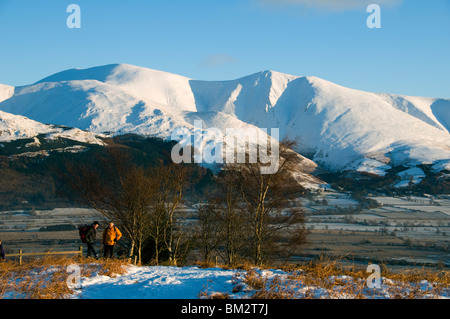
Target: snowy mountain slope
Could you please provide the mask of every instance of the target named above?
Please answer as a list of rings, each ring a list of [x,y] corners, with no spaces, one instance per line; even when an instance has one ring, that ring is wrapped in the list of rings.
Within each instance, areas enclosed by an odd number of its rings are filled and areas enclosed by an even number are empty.
[[[189,132],[194,133],[201,138],[197,144],[201,149],[217,145],[218,141],[223,141],[223,134],[215,134],[213,128],[218,128],[221,133],[226,133],[227,128],[238,128],[266,136],[264,132],[252,125],[241,121],[235,117],[221,112],[212,111],[200,112],[195,111],[194,98],[192,94],[192,103],[177,103],[174,95],[177,91],[176,84],[188,84],[186,78],[172,75],[162,72],[143,69],[140,75],[128,81],[130,74],[139,74],[139,68],[131,66],[119,65],[119,69],[127,67],[126,73],[119,76],[105,76],[105,69],[112,74],[117,74],[117,70],[110,70],[110,66],[106,66],[102,72],[96,68],[87,72],[83,70],[72,70],[55,75],[59,82],[45,82],[56,79],[48,79],[32,85],[17,88],[15,95],[2,104],[2,108],[22,114],[26,114],[37,121],[73,127],[98,133],[103,132],[113,132],[114,134],[129,133],[154,136],[168,139],[177,128],[187,128]],[[161,84],[150,96],[159,100],[157,102],[149,98],[139,98],[149,93],[144,90],[130,84],[136,81],[144,81],[149,78],[156,83],[167,81],[176,86],[162,90]],[[304,164],[304,172],[300,172],[300,177],[309,185],[317,184],[321,181],[309,175],[318,166],[311,161],[302,157]],[[238,139],[237,144],[242,147],[247,139]],[[217,165],[209,163],[202,163],[207,167],[215,169]],[[250,139],[249,142],[255,147],[257,140]],[[195,135],[191,134],[190,142],[195,143]],[[197,121],[201,121],[201,127],[196,127]],[[42,130],[46,131],[47,127],[43,125]],[[84,77],[88,80],[78,80]]]
[[[21,114],[25,114],[37,121],[42,122],[68,126],[99,133],[104,132],[113,132],[114,134],[131,133],[154,136],[164,138],[169,138],[176,128],[186,128],[193,131],[196,120],[202,121],[202,132],[209,128],[215,127],[225,132],[227,128],[235,128],[239,127],[260,130],[255,127],[239,120],[229,115],[217,112],[201,112],[191,111],[192,107],[185,107],[169,105],[148,99],[144,100],[130,94],[128,90],[119,85],[113,85],[93,80],[73,80],[58,82],[44,82],[16,89],[16,94],[2,104],[2,109]]]
[[[4,101],[5,100],[10,98],[14,93],[14,87],[6,85],[0,84],[0,102]]]
[[[431,98],[407,96],[402,96],[390,94],[377,94],[386,100],[386,102],[390,104],[394,107],[429,124],[445,131],[450,132],[450,123],[449,100]]]
[[[185,77],[165,72],[135,66],[126,64],[114,64],[86,69],[74,69],[61,72],[43,79],[36,83],[74,81],[91,80],[95,80],[116,87],[138,99],[153,101],[162,105],[168,105],[180,110],[191,111],[196,111],[195,102],[192,91],[189,86],[190,79]]]
[[[103,141],[97,137],[94,133],[85,131],[75,128],[68,128],[51,125],[46,125],[29,119],[19,115],[15,115],[1,111],[0,112],[0,142],[9,142],[13,140],[35,138],[35,144],[38,145],[40,140],[35,137],[41,134],[45,134],[45,139],[52,139],[63,138],[89,144],[93,144],[104,145]]]
[[[15,115],[0,111],[0,141],[4,142],[9,141],[16,139],[23,138],[31,138],[39,134],[49,133],[51,130],[50,126],[28,119],[22,116]]]
[[[294,76],[272,71],[259,72],[242,78],[228,81],[200,81],[173,74],[125,64],[115,64],[85,69],[72,69],[55,74],[31,85],[15,88],[13,95],[0,103],[0,109],[10,113],[23,115],[40,122],[74,127],[99,133],[108,132],[119,134],[127,132],[169,138],[175,128],[186,127],[193,132],[195,120],[202,120],[205,128],[217,127],[223,131],[231,127],[259,128],[264,129],[279,128],[281,139],[285,137],[297,138],[300,144],[298,152],[311,155],[313,161],[332,171],[353,170],[377,172],[381,174],[392,166],[401,165],[413,166],[422,163],[434,164],[436,169],[450,169],[450,100],[365,92],[343,87],[315,77]]]
[[[421,162],[432,163],[440,159],[450,159],[450,136],[447,129],[449,124],[450,100],[406,97],[384,94],[375,94],[346,88],[315,77],[295,77],[271,71],[266,71],[245,78],[227,82],[215,82],[214,86],[222,86],[223,94],[213,104],[217,89],[210,91],[206,90],[207,83],[194,83],[194,89],[203,89],[209,96],[199,96],[198,100],[204,109],[206,104],[211,108],[232,114],[244,121],[262,127],[279,127],[282,137],[300,138],[301,152],[313,154],[313,160],[324,165],[331,170],[341,170],[351,167],[363,157],[378,161],[382,164],[398,165],[408,163],[412,164]]]

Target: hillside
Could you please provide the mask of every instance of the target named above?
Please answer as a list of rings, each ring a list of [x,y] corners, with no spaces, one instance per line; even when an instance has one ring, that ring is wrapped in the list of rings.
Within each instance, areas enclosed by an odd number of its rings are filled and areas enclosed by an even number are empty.
[[[20,139],[24,139],[35,138],[39,135],[43,134],[45,139],[52,140],[60,138],[64,138],[75,141],[91,144],[105,145],[100,138],[104,136],[90,132],[79,130],[81,129],[50,125],[46,125],[29,119],[25,117],[0,111],[0,142],[9,142]],[[39,139],[34,139],[35,146],[40,144]],[[31,143],[29,146],[33,146]]]
[[[39,134],[31,138],[23,138],[6,142],[0,142],[0,209],[20,209],[65,207],[80,204],[65,193],[65,180],[61,178],[61,174],[65,173],[67,165],[79,168],[85,165],[101,170],[100,158],[109,158],[111,151],[117,150],[133,164],[149,166],[161,161],[167,161],[170,157],[170,151],[175,142],[165,141],[155,138],[147,138],[137,135],[127,134],[114,137],[91,140],[75,139],[73,135],[66,133],[79,129],[67,129],[67,132],[57,127],[57,132]],[[194,199],[202,195],[206,188],[213,187],[212,172],[194,163],[189,165],[189,177],[190,184],[186,192],[186,199]]]

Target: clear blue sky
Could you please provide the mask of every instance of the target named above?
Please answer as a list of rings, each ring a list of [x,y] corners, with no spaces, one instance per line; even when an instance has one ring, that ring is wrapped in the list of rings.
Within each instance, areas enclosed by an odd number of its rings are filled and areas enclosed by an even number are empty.
[[[330,7],[325,0],[322,7],[314,7],[312,0],[176,0],[169,1],[135,0],[124,1],[110,0],[0,0],[0,83],[18,86],[33,83],[49,75],[69,68],[82,68],[113,63],[126,63],[170,72],[201,80],[230,80],[264,70],[272,70],[297,75],[313,75],[345,86],[368,91],[450,98],[450,0],[372,0],[381,6],[381,29],[369,29],[365,22],[370,13],[366,12],[366,5],[352,6],[353,0],[334,1],[340,8]],[[69,29],[66,24],[67,6],[73,2],[81,7],[81,29]]]

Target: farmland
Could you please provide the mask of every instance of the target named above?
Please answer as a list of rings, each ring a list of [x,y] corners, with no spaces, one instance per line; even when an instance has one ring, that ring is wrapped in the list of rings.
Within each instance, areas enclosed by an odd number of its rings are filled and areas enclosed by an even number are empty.
[[[308,218],[306,227],[310,230],[309,243],[305,248],[304,253],[312,256],[324,253],[339,256],[347,255],[356,260],[371,262],[380,262],[417,265],[432,264],[450,266],[450,199],[444,196],[436,197],[369,197],[378,203],[377,207],[363,209],[347,195],[335,193],[324,194],[304,204]]]
[[[450,263],[450,196],[408,197],[389,197],[385,196],[369,197],[371,201],[378,203],[366,209],[348,194],[329,191],[325,191],[301,200],[307,221],[305,226],[308,230],[307,242],[304,246],[301,255],[293,257],[292,261],[315,258],[324,255],[357,263],[383,263],[401,266],[405,265],[422,267],[431,265],[449,267]],[[0,212],[0,236],[7,253],[15,253],[21,248],[24,252],[77,250],[81,244],[76,228],[78,224],[90,223],[95,220],[105,221],[104,217],[94,210],[85,208],[58,208],[51,210],[40,210],[36,209]],[[190,217],[195,219],[195,204],[183,207]]]

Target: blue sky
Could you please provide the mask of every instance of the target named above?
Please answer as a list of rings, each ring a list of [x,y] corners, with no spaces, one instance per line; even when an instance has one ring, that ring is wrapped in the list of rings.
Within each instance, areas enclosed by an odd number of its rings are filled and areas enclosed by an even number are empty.
[[[69,68],[83,68],[113,63],[126,63],[174,73],[201,80],[230,80],[264,70],[272,70],[297,75],[313,75],[349,87],[367,91],[450,98],[450,0],[375,0],[368,2],[362,0],[322,1],[302,0],[174,0],[170,1],[134,0],[125,1],[111,0],[29,0],[0,0],[0,83],[18,86],[33,83],[49,75]],[[366,22],[370,14],[366,12],[366,5],[371,2],[379,4],[381,9],[381,29],[368,29]],[[66,24],[67,16],[66,8],[71,2],[81,7],[81,29],[69,29]]]

